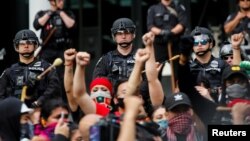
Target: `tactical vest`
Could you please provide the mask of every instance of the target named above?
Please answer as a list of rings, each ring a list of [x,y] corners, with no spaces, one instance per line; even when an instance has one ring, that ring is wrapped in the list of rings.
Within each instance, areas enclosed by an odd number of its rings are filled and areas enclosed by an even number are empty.
[[[25,84],[26,86],[27,80],[31,79],[35,80],[38,75],[42,73],[45,69],[46,68],[42,63],[42,61],[38,61],[28,65],[18,63],[14,64],[10,67],[10,75],[12,91],[10,95],[14,96],[18,98],[21,98],[22,89]],[[37,93],[33,93],[32,92],[32,97],[36,98],[38,95]],[[45,89],[46,86],[43,87],[45,88],[35,88],[38,90]],[[31,95],[30,93],[27,93],[27,95]]]
[[[57,14],[59,13],[54,13],[51,17],[47,22],[43,28],[42,33],[42,37],[41,37],[44,41],[45,39],[48,35],[49,35],[53,28],[56,28],[54,33],[52,34],[51,39],[53,39],[49,41],[53,41],[57,43],[63,42],[67,42],[67,41],[69,38],[69,32],[68,32],[64,23],[62,20],[62,18]]]
[[[224,68],[222,68],[224,64],[223,63],[221,59],[221,61],[218,59],[214,58],[207,64],[201,64],[196,61],[192,62],[190,65],[190,70],[193,76],[196,77],[196,80],[200,77],[208,78],[206,79],[209,80],[210,86],[211,88],[220,87],[221,85],[221,78],[222,72]]]
[[[134,66],[135,62],[134,54],[130,54],[127,56],[122,56],[118,54],[116,54],[112,52],[108,52],[108,55],[107,53],[110,62],[109,67],[110,65],[110,71],[108,75],[108,78],[110,78],[112,82],[115,82],[118,80],[124,79],[128,79],[131,73]],[[114,84],[116,83],[112,83]]]

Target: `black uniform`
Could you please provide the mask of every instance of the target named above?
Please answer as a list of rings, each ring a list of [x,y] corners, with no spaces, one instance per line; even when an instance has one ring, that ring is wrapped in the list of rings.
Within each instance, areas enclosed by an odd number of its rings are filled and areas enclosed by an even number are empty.
[[[24,85],[28,86],[27,92],[27,96],[31,98],[30,99],[25,101],[29,107],[32,102],[37,101],[42,104],[46,98],[61,96],[61,89],[58,77],[56,70],[53,69],[40,80],[34,81],[39,74],[40,74],[50,66],[51,65],[47,62],[43,60],[36,60],[29,64],[26,64],[19,62],[6,69],[3,73],[0,78],[0,99],[3,99],[7,97],[12,96],[16,97],[20,99],[21,97],[22,89]]]
[[[136,49],[132,48],[134,49],[129,54],[125,56],[119,53],[118,50],[111,51],[106,54],[102,57],[101,57],[97,63],[93,73],[93,79],[97,77],[104,76],[109,78],[114,87],[118,79],[128,79],[132,71],[135,62],[135,58]]]
[[[231,33],[232,34],[243,32],[243,31],[248,33],[249,36],[250,34],[250,18],[248,18],[247,16],[242,19],[241,20],[237,26],[235,27]],[[224,24],[225,24],[233,20],[237,15],[238,11],[236,12],[235,12],[229,15],[226,20]]]
[[[179,5],[172,2],[168,8],[165,7],[161,2],[157,3],[159,4],[153,5],[148,9],[147,22],[147,27],[149,31],[152,27],[155,27],[171,31],[171,29],[175,27],[177,24],[181,24],[185,28],[186,28],[188,23],[187,16],[185,9],[183,5]],[[170,39],[161,35],[156,35],[154,44],[156,61],[162,62],[168,59],[168,55],[167,44]],[[173,44],[173,51],[175,55],[178,51],[177,43],[178,43],[180,35],[181,35],[185,32],[182,33],[178,35],[172,35],[171,39]]]
[[[199,61],[195,60],[191,63],[190,64],[190,70],[193,77],[193,78],[197,78],[194,80],[197,80],[199,76],[200,77],[205,76],[209,81],[210,86],[211,88],[220,87],[221,85],[221,78],[222,72],[225,68],[229,66],[224,60],[217,58],[216,58],[212,56],[210,60],[207,64],[201,64]]]
[[[178,81],[179,87],[181,92],[187,93],[192,103],[193,107],[195,111],[205,124],[208,124],[212,122],[213,118],[213,114],[215,113],[215,109],[217,105],[217,104],[210,101],[201,96],[196,90],[194,86],[198,85],[197,84],[197,80],[202,76],[205,76],[209,82],[210,86],[212,89],[221,86],[221,79],[222,73],[225,68],[230,66],[224,61],[224,60],[216,58],[212,56],[210,60],[207,64],[202,64],[196,60],[192,61],[190,61],[189,65],[188,63],[184,66],[179,65],[178,72]]]
[[[41,33],[40,37],[44,43],[51,32],[53,33],[46,44],[42,45],[42,49],[39,55],[43,59],[47,61],[52,64],[55,59],[59,57],[59,58],[64,58],[64,51],[67,49],[72,47],[73,32],[74,32],[76,25],[76,23],[73,27],[69,28],[71,29],[67,28],[59,14],[60,10],[56,10],[58,11],[52,13],[50,17],[43,27],[38,23],[38,19],[48,12],[48,10],[43,11],[43,10],[37,13],[33,22],[33,27],[37,30],[41,29]],[[64,93],[65,93],[63,81],[64,75],[64,66],[62,65],[57,67],[57,72],[61,83],[62,91]],[[70,11],[63,10],[67,15],[73,19],[75,19],[75,15]],[[66,102],[66,94],[63,94],[63,98]]]
[[[41,33],[40,38],[42,39],[43,43],[54,27],[55,28],[56,28],[50,39],[48,41],[43,47],[41,53],[41,57],[45,60],[51,63],[58,57],[64,58],[63,57],[64,50],[69,48],[72,38],[72,32],[75,26],[69,29],[66,27],[62,19],[59,14],[59,11],[55,12],[51,15],[49,19],[45,24],[46,25],[42,26],[39,24],[38,19],[48,12],[48,10],[44,10],[46,11],[39,11],[36,15],[33,24],[34,28],[37,30],[41,29]],[[75,19],[75,18],[74,14],[70,11],[66,11],[64,12],[68,15],[73,19]]]

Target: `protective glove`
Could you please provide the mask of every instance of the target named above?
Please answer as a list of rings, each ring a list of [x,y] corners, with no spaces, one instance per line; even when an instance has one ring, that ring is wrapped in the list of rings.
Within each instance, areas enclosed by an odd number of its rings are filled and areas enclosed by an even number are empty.
[[[36,84],[37,80],[37,74],[33,73],[34,72],[29,72],[28,78],[25,83],[25,85],[29,87],[29,88],[33,88]]]
[[[172,36],[173,34],[170,30],[166,29],[165,29],[161,30],[161,31],[159,35],[162,36],[164,41],[168,41]]]
[[[37,74],[33,73],[34,72],[29,72],[28,78],[27,79],[24,85],[26,85],[27,86],[26,95],[27,96],[30,98],[35,97],[35,92],[37,88],[36,87],[38,81],[37,80]]]
[[[189,35],[184,35],[186,36],[182,36],[180,40],[180,53],[186,56],[189,56],[192,50],[194,42],[194,38],[193,37]]]

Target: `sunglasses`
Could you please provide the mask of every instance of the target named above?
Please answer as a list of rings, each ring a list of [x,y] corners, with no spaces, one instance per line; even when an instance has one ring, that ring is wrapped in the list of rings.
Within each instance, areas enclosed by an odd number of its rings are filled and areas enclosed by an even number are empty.
[[[233,58],[233,56],[225,56],[224,55],[223,60],[228,60],[230,57],[231,61]]]
[[[198,46],[199,44],[204,45],[206,45],[208,42],[208,40],[195,40],[194,42],[194,46]]]

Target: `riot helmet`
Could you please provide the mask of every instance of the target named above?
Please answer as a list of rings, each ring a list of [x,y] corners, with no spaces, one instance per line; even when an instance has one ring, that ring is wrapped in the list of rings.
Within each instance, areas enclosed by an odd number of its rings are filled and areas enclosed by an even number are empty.
[[[35,41],[36,45],[39,45],[39,41],[38,38],[34,32],[30,30],[26,29],[25,29],[23,30],[22,30],[16,33],[15,37],[13,41],[15,47],[17,46],[20,40],[30,40]]]
[[[39,44],[39,42],[38,38],[35,33],[31,30],[27,29],[23,29],[16,33],[15,37],[13,41],[15,50],[17,50],[17,48],[20,43],[20,41],[26,41],[26,43],[31,43],[35,45],[35,48],[37,48]],[[27,53],[21,54],[26,57],[29,57],[35,52],[33,51],[29,53]]]
[[[233,55],[232,45],[228,42],[227,42],[223,43],[223,44],[220,50],[220,57],[222,58],[229,55]]]
[[[213,44],[214,47],[215,45],[215,40],[211,31],[208,29],[204,27],[202,27],[196,26],[194,30],[191,32],[191,36],[194,36],[203,34],[208,35],[208,36],[210,40],[210,42],[214,43]]]
[[[220,58],[224,59],[222,58],[229,55],[233,55],[233,53],[232,44],[228,41],[225,41],[222,45],[220,51],[220,55],[219,53],[220,57]],[[242,50],[242,45],[240,49],[241,49],[241,59],[244,60],[249,60],[248,56],[247,55],[244,50],[243,48]]]
[[[127,31],[133,34],[135,33],[136,27],[134,23],[131,19],[127,18],[120,18],[116,20],[115,20],[112,26],[111,31],[113,37],[118,31]]]

